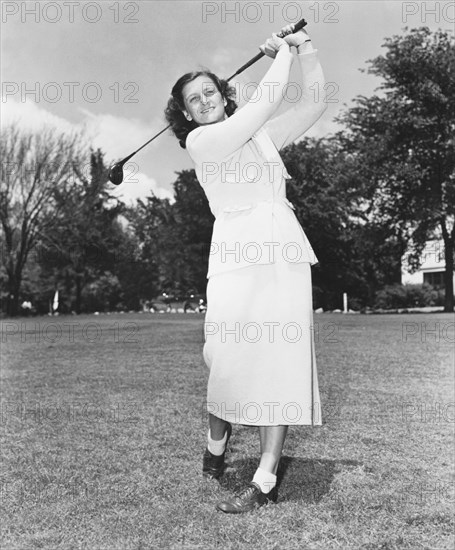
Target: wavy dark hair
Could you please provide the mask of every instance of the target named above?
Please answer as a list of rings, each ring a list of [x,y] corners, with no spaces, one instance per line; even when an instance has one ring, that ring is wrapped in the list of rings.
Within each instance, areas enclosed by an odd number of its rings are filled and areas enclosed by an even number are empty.
[[[196,122],[187,120],[183,113],[185,109],[182,92],[185,85],[200,76],[205,76],[211,79],[215,84],[222,96],[227,102],[225,109],[226,114],[230,116],[235,112],[237,108],[235,87],[229,85],[228,81],[221,79],[211,72],[207,70],[201,70],[187,73],[177,80],[171,91],[171,97],[168,102],[165,112],[165,118],[171,127],[172,131],[179,141],[181,147],[186,149],[186,140],[187,136],[191,131],[199,126]]]

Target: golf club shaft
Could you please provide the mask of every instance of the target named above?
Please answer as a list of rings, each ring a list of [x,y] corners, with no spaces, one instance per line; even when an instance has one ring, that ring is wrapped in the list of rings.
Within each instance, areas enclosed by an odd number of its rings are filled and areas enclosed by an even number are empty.
[[[135,151],[113,166],[117,166],[121,168],[125,163],[155,139],[172,126],[169,124],[140,147]],[[230,77],[226,79],[228,82],[235,77],[262,58],[265,54],[261,51],[260,53],[255,56],[242,66]],[[303,18],[297,23],[293,26],[293,32],[297,32],[308,24]],[[282,36],[281,33],[277,36]]]
[[[167,130],[171,126],[170,124],[164,128],[145,143],[139,148],[127,157],[121,161],[122,163],[127,161],[128,160],[137,153],[150,143],[152,141]]]

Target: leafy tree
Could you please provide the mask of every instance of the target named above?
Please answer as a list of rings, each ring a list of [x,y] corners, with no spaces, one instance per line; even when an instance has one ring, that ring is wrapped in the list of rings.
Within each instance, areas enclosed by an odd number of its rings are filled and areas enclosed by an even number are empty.
[[[377,294],[385,285],[401,284],[401,259],[405,250],[405,244],[390,225],[379,224],[374,221],[365,220],[360,223],[352,224],[350,228],[350,236],[351,242],[349,271],[351,275],[353,284],[349,299],[352,307],[351,295],[360,300],[359,307],[367,306],[374,307]]]
[[[204,192],[198,181],[194,170],[184,170],[178,173],[177,180],[173,183],[175,200],[172,206],[176,221],[179,227],[179,234],[183,245],[182,250],[185,263],[191,274],[186,278],[187,289],[193,289],[198,293],[205,293],[209,254],[214,220],[215,219],[210,209],[208,201]]]
[[[336,177],[338,171],[339,155],[336,144],[327,140],[315,140],[306,138],[297,144],[293,144],[282,151],[282,158],[292,179],[287,182],[287,196],[294,205],[296,214],[315,251],[320,263],[313,271],[313,283],[315,287],[314,306],[326,309],[340,307],[343,292],[347,291],[345,278],[346,268],[348,264],[349,236],[346,230],[349,223],[349,215],[351,207],[348,193],[342,190]]]
[[[141,307],[141,300],[147,297],[154,297],[158,289],[156,283],[156,270],[154,265],[142,250],[141,243],[138,237],[134,232],[133,225],[129,224],[123,227],[121,238],[118,242],[115,255],[116,259],[116,264],[113,273],[117,278],[120,286],[119,301],[115,307],[130,310],[139,310]],[[126,209],[124,215],[128,216]]]
[[[172,286],[173,278],[178,276],[180,269],[180,265],[174,266],[174,259],[179,263],[179,251],[180,243],[175,231],[175,222],[173,218],[171,205],[168,199],[160,199],[153,194],[144,200],[138,200],[136,207],[127,209],[126,216],[139,243],[140,255],[140,260],[149,283],[143,290],[142,298],[150,300],[163,289]]]
[[[455,40],[449,33],[439,30],[433,33],[426,27],[412,30],[406,35],[387,38],[384,45],[387,49],[386,54],[369,61],[370,65],[366,72],[384,78],[379,89],[383,94],[370,97],[360,96],[356,98],[354,106],[342,114],[339,120],[348,127],[341,137],[346,151],[355,160],[364,185],[363,194],[367,200],[370,219],[381,225],[390,225],[399,239],[405,239],[411,252],[411,265],[416,268],[426,241],[438,234],[443,237],[445,252],[445,311],[454,311],[453,280],[455,244],[455,160],[454,149],[455,113]]]
[[[197,180],[194,170],[184,170],[177,173],[177,179],[174,183],[175,202],[171,203],[168,199],[160,199],[153,195],[142,201],[138,201],[137,207],[129,210],[127,216],[134,229],[135,236],[139,240],[141,248],[141,259],[147,266],[145,270],[149,275],[149,290],[144,297],[149,299],[164,291],[169,294],[185,296],[190,291],[196,294],[205,292],[208,261],[213,222],[213,218],[204,192]]]
[[[103,299],[107,307],[112,307],[112,303],[120,300],[118,281],[113,273],[117,266],[119,245],[123,240],[123,228],[117,219],[124,209],[124,205],[112,197],[106,189],[108,167],[104,164],[103,153],[99,150],[90,152],[90,163],[87,170],[83,170],[77,164],[74,168],[76,176],[71,186],[55,187],[53,197],[58,212],[52,230],[41,232],[41,246],[45,252],[39,260],[44,273],[53,273],[55,284],[65,289],[64,295],[72,302],[67,306],[79,313],[83,310],[82,301],[84,287],[102,277],[106,285],[103,291]],[[85,309],[92,309],[89,292],[85,292],[86,302]]]

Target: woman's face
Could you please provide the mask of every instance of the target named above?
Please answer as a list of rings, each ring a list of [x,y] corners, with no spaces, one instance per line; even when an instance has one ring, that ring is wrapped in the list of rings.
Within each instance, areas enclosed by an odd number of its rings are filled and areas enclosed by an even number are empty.
[[[182,92],[185,108],[184,114],[188,120],[193,120],[200,125],[204,125],[219,122],[227,118],[225,111],[226,102],[216,85],[209,77],[201,75],[184,86]]]

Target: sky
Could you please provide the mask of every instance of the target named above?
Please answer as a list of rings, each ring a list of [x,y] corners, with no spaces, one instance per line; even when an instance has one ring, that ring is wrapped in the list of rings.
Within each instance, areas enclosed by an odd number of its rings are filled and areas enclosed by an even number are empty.
[[[324,116],[304,135],[322,138],[339,129],[334,120],[359,95],[371,96],[380,83],[378,79],[359,70],[368,68],[367,61],[386,52],[382,46],[386,37],[403,34],[408,29],[424,26],[452,30],[455,18],[455,1],[424,2],[391,0],[307,1],[296,2],[278,1],[165,1],[149,0],[120,2],[108,0],[88,1],[38,1],[28,2],[2,0],[1,76],[2,84],[1,117],[2,126],[15,121],[27,130],[39,131],[44,125],[50,125],[58,131],[84,130],[88,143],[105,151],[107,164],[125,157],[166,126],[164,111],[172,86],[182,74],[204,67],[226,78],[257,53],[259,47],[272,33],[304,17],[308,23],[306,29],[319,55],[331,95]],[[168,130],[135,156],[125,172],[124,184],[111,189],[129,203],[153,193],[160,197],[173,197],[172,185],[178,171],[193,168],[191,160]],[[265,56],[231,83],[239,90],[241,106],[247,98],[243,87],[261,80],[273,60]],[[297,79],[294,64],[291,80]]]

